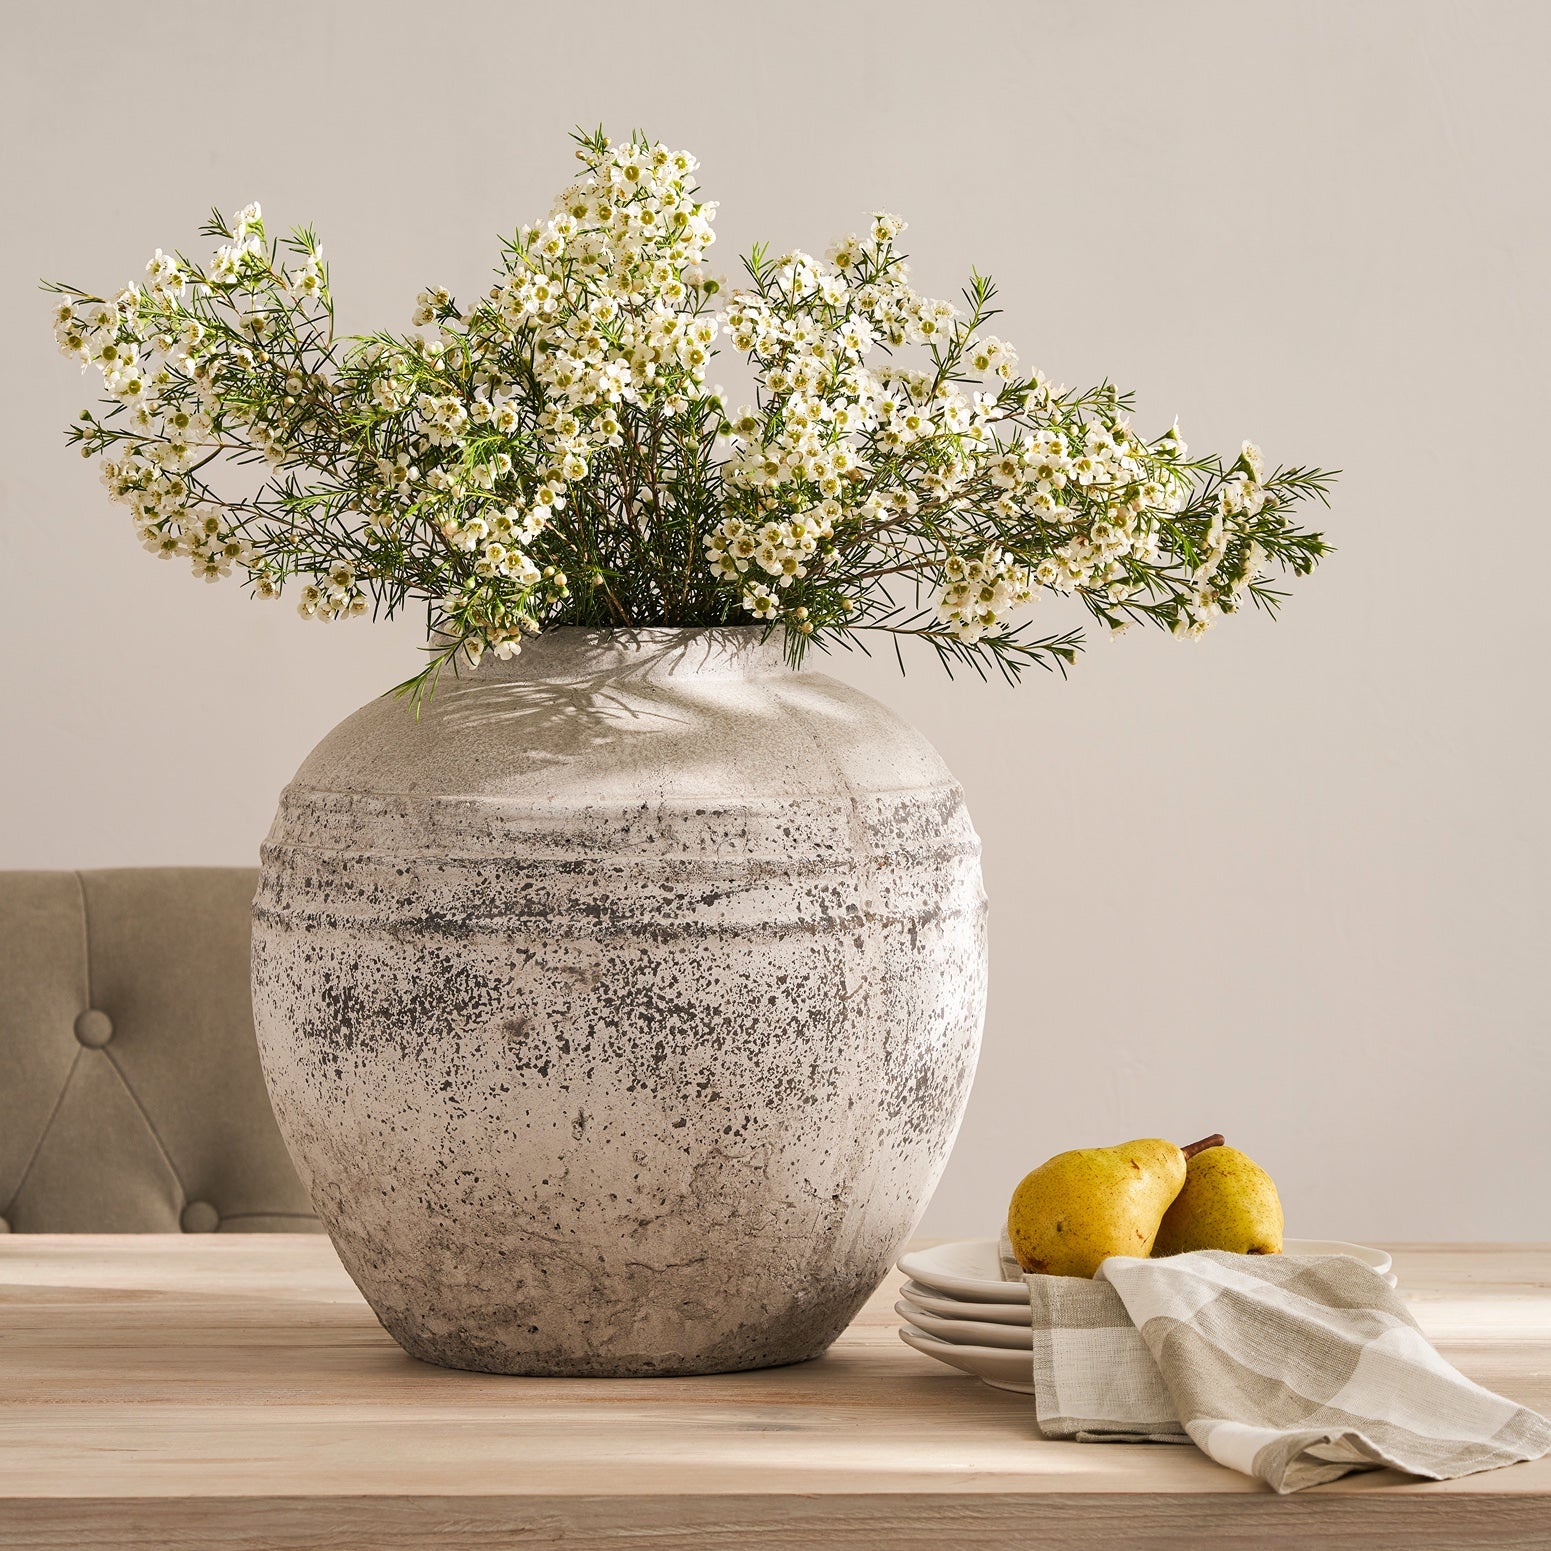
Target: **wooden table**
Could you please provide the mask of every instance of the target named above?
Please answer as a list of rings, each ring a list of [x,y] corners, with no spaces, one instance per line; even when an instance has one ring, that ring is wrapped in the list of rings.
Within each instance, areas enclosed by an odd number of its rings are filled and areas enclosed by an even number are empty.
[[[163,1551],[537,1547],[816,1551],[1000,1551],[1004,1548],[1277,1547],[1551,1547],[1551,1458],[1453,1482],[1426,1485],[1381,1471],[1281,1499],[1185,1446],[1048,1443],[1037,1437],[1031,1401],[955,1374],[906,1348],[896,1337],[894,1277],[824,1360],[781,1370],[683,1380],[573,1381],[504,1378],[442,1371],[405,1357],[375,1322],[324,1239],[300,1236],[0,1237],[0,1546],[70,1551],[107,1546]],[[1551,1247],[1397,1247],[1395,1268],[1424,1328],[1466,1373],[1522,1402],[1551,1411]]]

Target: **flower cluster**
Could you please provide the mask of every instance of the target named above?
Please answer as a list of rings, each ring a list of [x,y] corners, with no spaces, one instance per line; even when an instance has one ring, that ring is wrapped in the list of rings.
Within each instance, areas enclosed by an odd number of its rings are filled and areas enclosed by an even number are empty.
[[[963,642],[976,642],[986,633],[1005,629],[1009,618],[1032,599],[1032,587],[1029,572],[992,545],[977,559],[968,560],[951,555],[943,565],[944,585],[937,603],[937,614]]]
[[[525,635],[561,624],[699,626],[752,621],[783,630],[792,655],[868,628],[926,640],[949,663],[1065,663],[1078,646],[1074,631],[1032,639],[1024,615],[1040,591],[1073,596],[1111,630],[1145,619],[1187,636],[1248,601],[1273,608],[1270,569],[1306,574],[1326,547],[1291,516],[1300,500],[1323,497],[1329,476],[1310,468],[1267,468],[1249,443],[1234,460],[1191,458],[1176,426],[1149,440],[1131,427],[1129,398],[1110,387],[1068,393],[1021,369],[1014,346],[990,331],[994,286],[976,275],[957,304],[917,292],[897,244],[905,223],[882,211],[819,257],[755,249],[736,290],[706,268],[716,210],[694,187],[695,158],[637,135],[617,145],[601,134],[577,136],[582,169],[542,221],[507,240],[494,284],[466,305],[434,284],[416,296],[410,333],[336,339],[328,267],[310,229],[272,241],[257,204],[206,228],[219,244],[206,265],[156,250],[141,281],[105,298],[54,285],[60,349],[100,373],[106,400],[71,431],[153,553],[185,556],[202,577],[239,576],[266,598],[295,585],[302,614],[330,620],[422,602],[439,644],[420,686],[450,654],[511,656]],[[741,355],[753,379],[752,401],[733,409],[707,375],[721,351]],[[234,463],[267,466],[263,481],[227,484]]]
[[[768,597],[769,583],[780,589],[808,576],[808,567],[821,548],[834,538],[834,520],[842,514],[839,502],[831,496],[814,508],[777,519],[773,517],[756,526],[740,517],[728,517],[704,539],[707,561],[714,575],[736,583],[752,570],[755,575],[742,587],[746,607],[757,614],[768,612],[747,600]],[[761,575],[771,582],[758,581]]]

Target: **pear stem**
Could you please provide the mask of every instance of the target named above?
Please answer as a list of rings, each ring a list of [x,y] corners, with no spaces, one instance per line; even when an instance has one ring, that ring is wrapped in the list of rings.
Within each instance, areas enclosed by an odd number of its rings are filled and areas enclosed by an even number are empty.
[[[1225,1137],[1219,1133],[1215,1133],[1207,1137],[1182,1147],[1181,1151],[1187,1160],[1201,1152],[1211,1148],[1225,1145]]]

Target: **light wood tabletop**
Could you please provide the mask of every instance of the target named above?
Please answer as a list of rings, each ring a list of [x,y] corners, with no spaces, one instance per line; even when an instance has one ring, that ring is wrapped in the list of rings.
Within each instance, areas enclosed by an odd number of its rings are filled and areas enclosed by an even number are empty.
[[[509,1378],[444,1371],[407,1358],[378,1326],[324,1238],[286,1235],[94,1236],[0,1236],[0,1546],[75,1551],[90,1547],[263,1551],[460,1551],[501,1546],[719,1551],[1059,1548],[1272,1547],[1551,1547],[1551,1458],[1442,1484],[1375,1471],[1282,1499],[1186,1446],[1052,1443],[1038,1437],[1030,1398],[997,1391],[934,1363],[899,1342],[893,1275],[826,1358],[792,1368],[705,1378],[608,1381]],[[1448,1357],[1475,1379],[1541,1411],[1551,1411],[1551,1246],[1397,1246],[1394,1266],[1419,1321]]]

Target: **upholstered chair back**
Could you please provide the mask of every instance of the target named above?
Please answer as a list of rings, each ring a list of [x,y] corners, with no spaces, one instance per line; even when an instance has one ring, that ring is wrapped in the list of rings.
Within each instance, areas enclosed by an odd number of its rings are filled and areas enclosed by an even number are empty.
[[[257,880],[252,869],[150,868],[78,872],[0,872],[0,1225],[13,1232],[319,1231],[278,1131],[260,1070],[248,996],[249,908]]]

